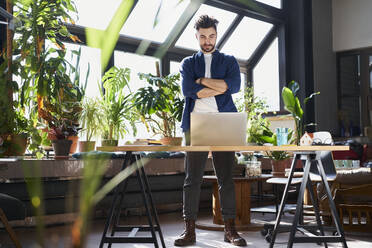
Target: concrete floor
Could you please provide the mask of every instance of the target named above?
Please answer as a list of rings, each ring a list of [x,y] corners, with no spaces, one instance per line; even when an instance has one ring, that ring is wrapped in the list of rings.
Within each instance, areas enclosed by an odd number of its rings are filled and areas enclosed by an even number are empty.
[[[181,217],[181,212],[174,213],[160,214],[160,223],[164,235],[165,241],[167,247],[173,247],[173,241],[183,230],[183,223]],[[47,227],[44,236],[46,247],[70,247],[70,233],[71,225],[50,226]],[[223,241],[223,232],[217,231],[196,230],[197,242],[193,247],[209,248],[220,247],[228,248],[233,246]],[[21,242],[23,247],[38,247],[36,244],[36,229],[30,227],[16,228],[15,231]],[[348,247],[363,248],[372,248],[372,236],[370,232],[368,235],[364,234],[354,235],[346,234]],[[104,223],[104,220],[93,220],[87,242],[87,247],[98,247],[100,241]],[[240,234],[246,239],[249,247],[268,247],[268,243],[264,239],[259,232],[248,232],[244,231]],[[11,242],[4,229],[0,229],[0,248],[13,247]],[[253,213],[252,216],[258,223],[274,220],[274,214],[269,214]],[[133,216],[123,219],[123,224],[146,224],[145,217]],[[282,233],[277,236],[277,243],[274,247],[287,247],[288,233]],[[138,248],[155,247],[151,244],[118,244],[111,247],[119,247]],[[206,221],[211,221],[210,211],[202,211],[199,216],[199,220]],[[322,247],[315,244],[295,244],[294,247]],[[286,221],[290,221],[292,215],[286,213],[282,220]],[[329,244],[329,247],[343,247],[340,243]]]

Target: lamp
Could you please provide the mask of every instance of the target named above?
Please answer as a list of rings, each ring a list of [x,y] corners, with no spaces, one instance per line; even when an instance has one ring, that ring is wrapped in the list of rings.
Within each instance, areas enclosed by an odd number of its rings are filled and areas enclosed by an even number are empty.
[[[21,21],[17,18],[15,17],[7,11],[1,7],[0,8],[0,16],[4,17],[4,18],[8,19],[8,22],[0,21],[0,24],[6,24],[10,30],[14,31],[15,28],[21,26]]]

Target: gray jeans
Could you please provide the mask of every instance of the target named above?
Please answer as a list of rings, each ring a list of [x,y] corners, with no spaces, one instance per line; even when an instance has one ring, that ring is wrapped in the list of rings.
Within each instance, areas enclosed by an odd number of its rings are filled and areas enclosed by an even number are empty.
[[[208,154],[208,152],[187,152],[185,162],[185,171],[186,175],[183,188],[183,219],[189,219],[196,220],[199,207],[200,195],[205,166]],[[216,175],[219,188],[219,194],[222,216],[224,220],[230,219],[234,219],[236,215],[235,188],[232,176],[234,160],[234,152],[212,152],[214,170]],[[185,132],[185,137],[186,145],[190,145],[190,137],[189,132]]]

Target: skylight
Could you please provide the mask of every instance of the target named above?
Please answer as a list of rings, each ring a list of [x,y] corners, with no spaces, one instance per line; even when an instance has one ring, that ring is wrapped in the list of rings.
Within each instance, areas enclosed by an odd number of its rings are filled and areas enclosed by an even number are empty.
[[[232,22],[237,14],[207,5],[203,4],[198,10],[176,43],[176,46],[182,47],[190,49],[199,50],[199,46],[197,41],[195,37],[195,33],[194,24],[196,20],[200,15],[207,14],[216,18],[219,22],[217,28],[218,34],[217,43],[219,37],[220,39]]]
[[[123,27],[120,33],[126,35],[158,42],[163,42],[171,31],[174,26],[183,12],[186,8],[190,1],[190,0],[177,1],[173,0],[150,0],[139,0]],[[158,22],[154,28],[154,22],[156,15],[158,7],[162,1],[162,5],[159,13]]]
[[[244,17],[243,19],[231,36],[225,45],[221,50],[222,52],[233,55],[237,58],[245,60],[249,59],[249,58],[268,32],[272,26],[272,24],[260,21],[252,18]]]

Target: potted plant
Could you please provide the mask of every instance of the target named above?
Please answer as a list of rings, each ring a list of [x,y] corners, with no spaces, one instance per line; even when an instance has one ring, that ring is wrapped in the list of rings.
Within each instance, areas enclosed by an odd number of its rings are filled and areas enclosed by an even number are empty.
[[[100,131],[103,137],[102,146],[117,146],[119,138],[122,138],[130,130],[126,121],[129,121],[135,134],[137,132],[134,124],[135,120],[133,117],[133,106],[130,87],[129,88],[130,74],[130,68],[118,68],[114,66],[107,71],[102,78],[103,82],[103,89],[101,88],[101,92],[100,107],[102,111],[102,123]]]
[[[48,134],[52,141],[52,145],[56,156],[68,156],[73,141],[68,138],[71,136],[77,136],[78,132],[81,128],[79,128],[79,123],[76,121],[79,117],[81,110],[80,104],[78,104],[75,102],[70,102],[64,101],[62,96],[58,92],[55,98],[49,98],[53,102],[48,101],[44,101],[43,106],[39,111],[39,114],[44,121],[46,121]]]
[[[95,141],[92,141],[92,138],[96,136],[101,125],[102,125],[100,117],[101,116],[100,112],[99,103],[97,99],[93,98],[87,98],[87,97],[83,100],[82,111],[80,118],[82,130],[85,135],[85,141],[79,141],[79,151],[82,152],[91,151],[95,149]]]
[[[299,145],[299,141],[302,136],[304,133],[304,127],[303,118],[304,112],[302,108],[298,96],[297,98],[297,94],[299,91],[299,85],[296,81],[291,81],[287,86],[289,87],[283,87],[282,92],[282,97],[284,104],[285,109],[291,113],[295,121],[295,128],[296,126],[295,135],[295,142],[298,146]],[[320,92],[316,92],[307,97],[304,100],[304,104],[305,104],[316,95],[320,94]],[[310,125],[314,125],[312,122],[311,124],[307,124],[306,126]]]
[[[146,127],[151,128],[153,133],[162,135],[161,141],[163,145],[180,145],[182,141],[182,137],[176,137],[176,129],[177,123],[181,121],[184,101],[181,95],[181,90],[178,82],[180,78],[180,74],[171,74],[164,77],[155,76],[150,74],[139,73],[140,80],[146,80],[148,85],[137,90],[136,94],[134,96],[134,102],[136,109],[141,117],[141,120],[145,123]]]
[[[238,112],[247,112],[247,144],[251,144],[253,145],[262,143],[262,140],[260,140],[261,135],[269,136],[269,133],[266,133],[267,129],[266,127],[270,125],[267,119],[262,115],[267,114],[267,105],[265,100],[259,98],[254,96],[254,92],[253,87],[248,87],[244,89],[244,94],[243,98],[237,100],[237,104]]]

